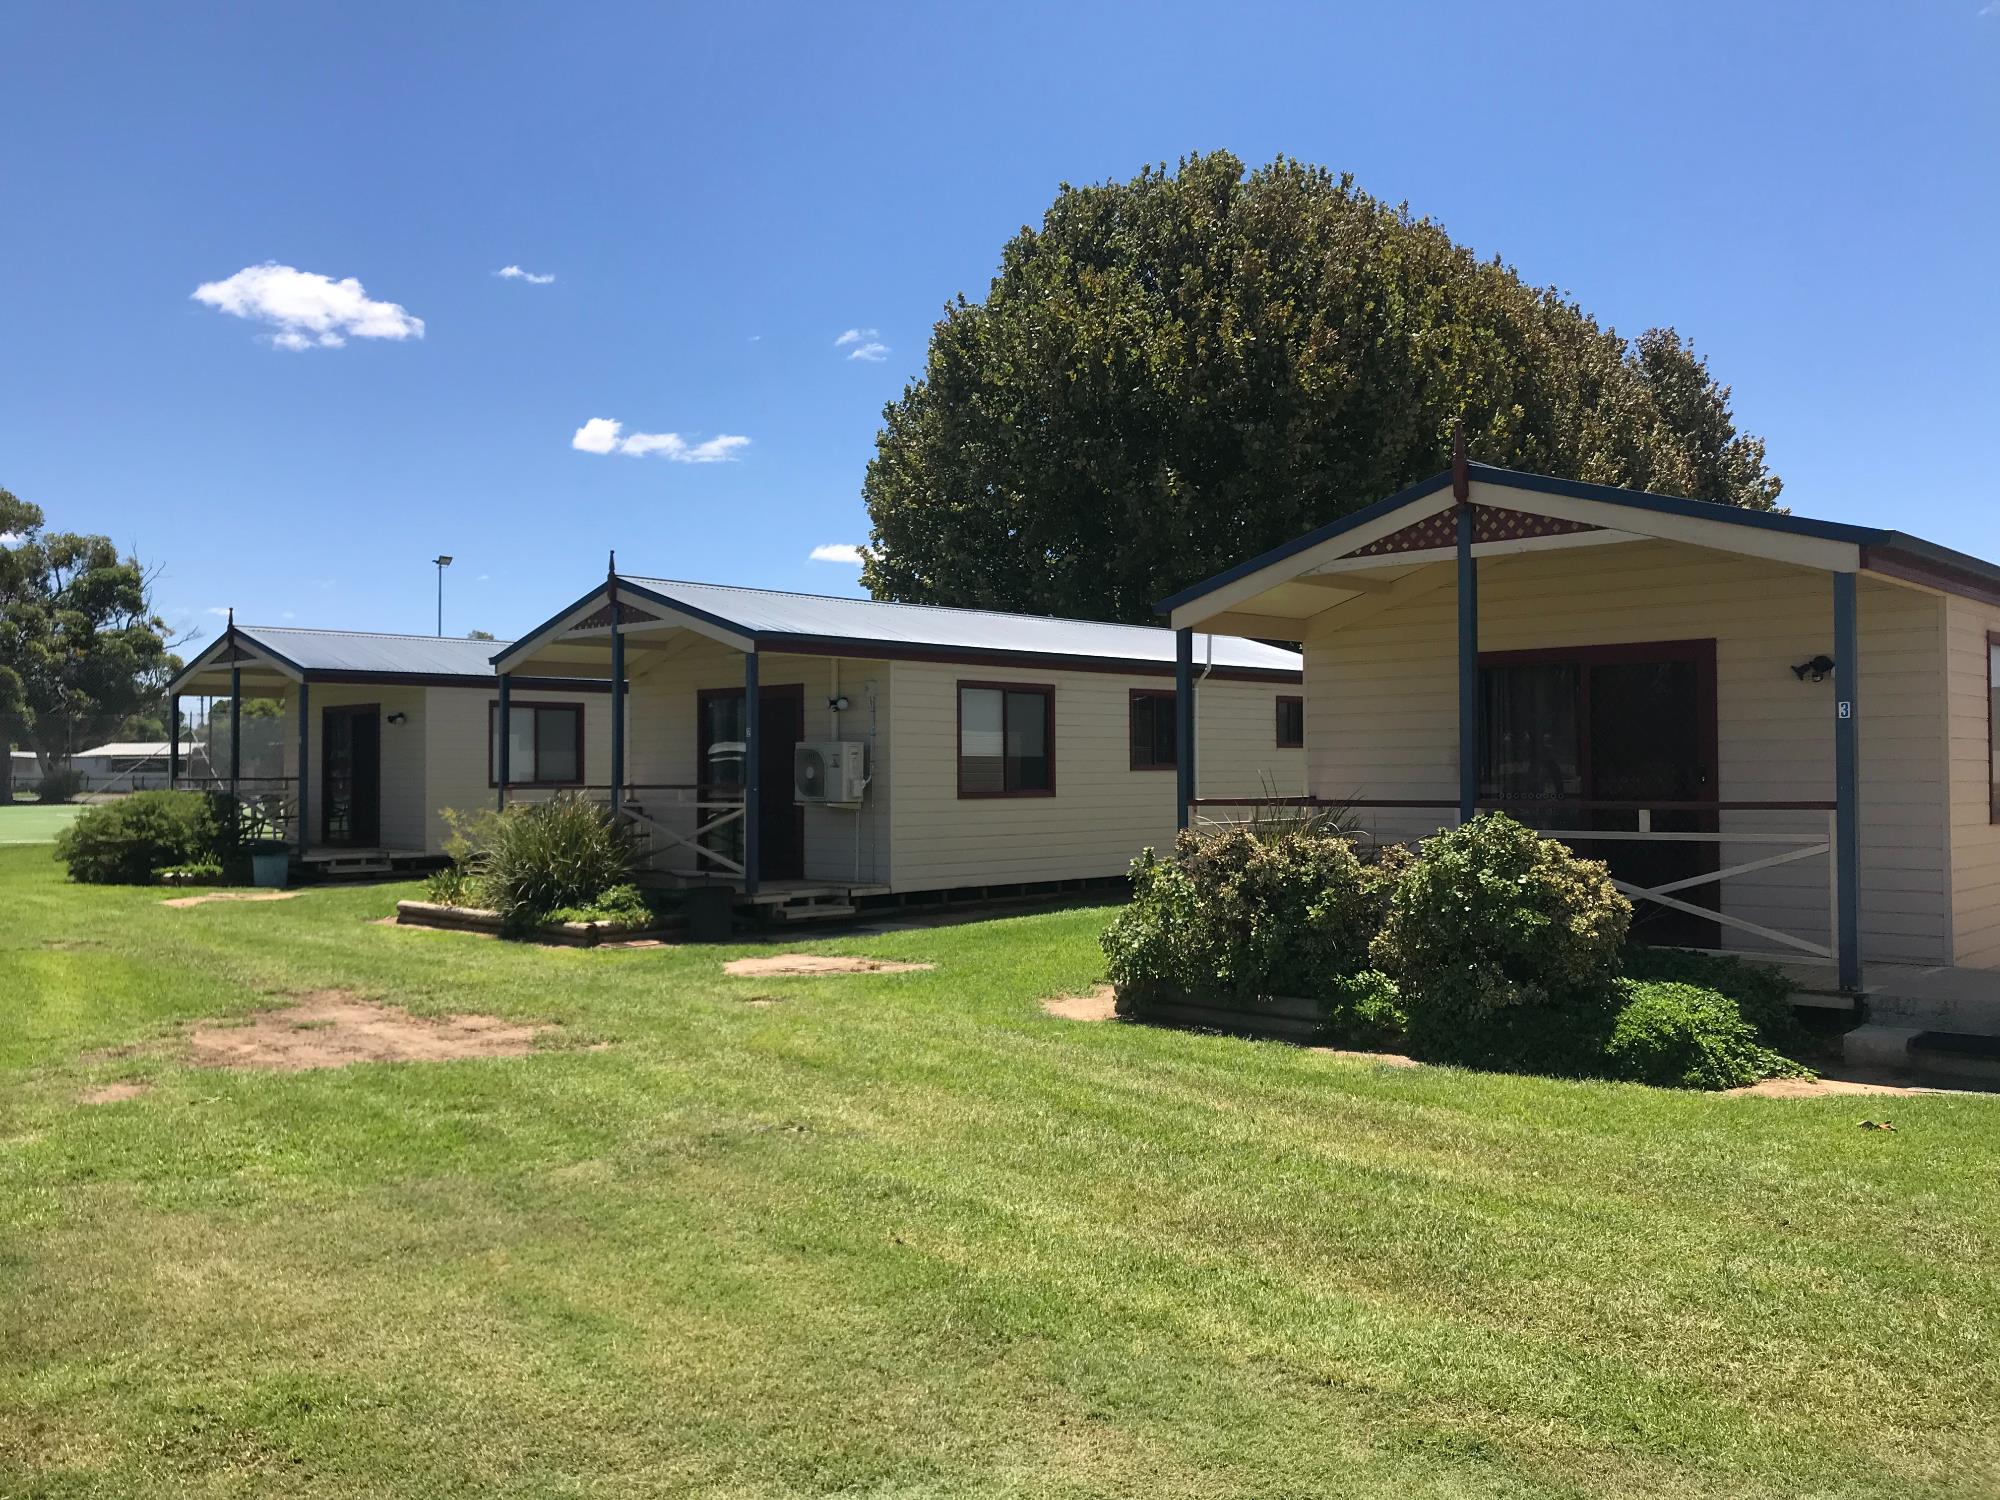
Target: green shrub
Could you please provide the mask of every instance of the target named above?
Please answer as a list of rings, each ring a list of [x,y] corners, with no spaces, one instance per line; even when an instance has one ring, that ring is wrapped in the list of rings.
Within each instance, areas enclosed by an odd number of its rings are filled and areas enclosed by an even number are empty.
[[[562,794],[545,803],[513,806],[481,827],[475,838],[482,840],[467,862],[487,900],[514,927],[534,926],[558,910],[590,906],[615,887],[629,883],[634,858],[629,843],[606,809],[578,795]]]
[[[609,888],[593,902],[583,905],[557,909],[547,914],[546,921],[560,923],[598,923],[620,928],[641,928],[651,926],[655,920],[655,913],[643,893],[630,883]]]
[[[1693,984],[1668,981],[1625,981],[1619,986],[1625,998],[1604,1047],[1605,1073],[1611,1077],[1669,1087],[1719,1089],[1741,1087],[1772,1076],[1811,1076],[1810,1071],[1759,1042],[1757,1030],[1731,997]]]
[[[1399,1041],[1407,1024],[1396,982],[1378,970],[1364,970],[1359,973],[1337,977],[1326,985],[1330,1011],[1323,1037],[1326,1044],[1366,1050],[1380,1050]]]
[[[1274,996],[1333,997],[1338,982],[1367,968],[1368,944],[1382,913],[1381,882],[1344,838],[1288,827],[1271,832],[1236,827],[1182,833],[1167,860],[1147,849],[1132,866],[1133,899],[1111,922],[1102,939],[1111,979],[1124,992],[1169,985],[1188,993],[1253,1001]]]
[[[1733,1000],[1757,1032],[1760,1043],[1782,1052],[1796,1051],[1810,1040],[1791,1003],[1793,986],[1780,969],[1729,957],[1632,944],[1626,950],[1622,964],[1627,978],[1644,981],[1673,981],[1712,990]]]
[[[227,852],[233,820],[227,798],[195,791],[151,791],[137,793],[85,810],[57,839],[54,856],[67,865],[71,879],[82,883],[148,884],[160,868],[207,863]]]
[[[1503,815],[1485,814],[1427,840],[1395,882],[1385,923],[1371,950],[1377,964],[1396,981],[1406,1014],[1408,1039],[1421,1055],[1473,1065],[1558,1073],[1588,1073],[1620,1004],[1616,981],[1632,910],[1601,862],[1586,860]]]
[[[81,773],[69,767],[61,767],[51,771],[41,779],[36,789],[37,801],[42,804],[63,804],[71,802],[84,788],[85,778]]]

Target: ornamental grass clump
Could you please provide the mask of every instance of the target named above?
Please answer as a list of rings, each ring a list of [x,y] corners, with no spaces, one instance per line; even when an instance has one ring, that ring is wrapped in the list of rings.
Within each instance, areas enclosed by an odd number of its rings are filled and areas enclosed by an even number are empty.
[[[635,858],[627,838],[606,809],[580,795],[564,793],[544,803],[515,806],[480,824],[463,866],[471,870],[480,898],[515,928],[533,927],[561,910],[590,907],[615,888],[630,884]]]
[[[1588,860],[1501,814],[1486,814],[1427,840],[1396,882],[1383,926],[1370,949],[1376,963],[1397,981],[1407,1018],[1407,1037],[1419,1055],[1472,1065],[1579,1074],[1598,1073],[1603,1041],[1624,1000],[1617,984],[1632,909],[1600,861]]]

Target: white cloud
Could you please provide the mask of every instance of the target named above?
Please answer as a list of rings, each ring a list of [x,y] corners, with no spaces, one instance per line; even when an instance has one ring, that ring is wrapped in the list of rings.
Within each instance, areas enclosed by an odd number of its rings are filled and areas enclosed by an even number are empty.
[[[606,454],[615,450],[619,442],[619,434],[622,424],[616,420],[604,418],[591,418],[577,430],[572,439],[572,449],[595,454]]]
[[[518,280],[534,285],[546,285],[551,283],[557,278],[553,273],[539,274],[528,272],[518,265],[511,264],[502,268],[494,273],[497,277]]]
[[[193,299],[231,315],[271,325],[276,331],[269,336],[274,347],[297,351],[315,347],[341,347],[349,337],[399,340],[424,336],[425,323],[398,304],[369,298],[360,282],[352,277],[339,280],[271,262],[242,269],[224,280],[202,284],[191,294]]]
[[[19,544],[24,540],[23,534],[11,532],[0,532],[0,548],[10,548]]]
[[[229,607],[217,606],[208,607],[205,612],[211,615],[223,618],[228,618],[232,612]]]
[[[672,461],[686,463],[707,463],[733,461],[740,450],[748,446],[751,440],[747,436],[724,434],[696,443],[690,443],[677,433],[654,433],[636,432],[621,437],[622,423],[610,418],[591,418],[573,435],[572,446],[576,450],[601,455],[616,452],[635,457],[658,453]]]
[[[814,561],[859,566],[863,560],[860,547],[854,544],[826,544],[813,547],[809,558]]]
[[[872,328],[857,328],[848,328],[834,340],[834,347],[839,348],[877,338],[879,330]]]
[[[888,346],[879,342],[870,342],[854,349],[848,356],[850,361],[882,362],[890,351]]]

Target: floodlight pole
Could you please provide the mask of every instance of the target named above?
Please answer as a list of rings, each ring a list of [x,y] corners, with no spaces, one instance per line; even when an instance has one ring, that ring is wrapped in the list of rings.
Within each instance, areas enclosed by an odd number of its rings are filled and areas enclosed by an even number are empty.
[[[442,634],[442,586],[444,569],[452,564],[453,556],[446,554],[441,554],[432,560],[437,568],[437,618],[436,635],[441,638]]]

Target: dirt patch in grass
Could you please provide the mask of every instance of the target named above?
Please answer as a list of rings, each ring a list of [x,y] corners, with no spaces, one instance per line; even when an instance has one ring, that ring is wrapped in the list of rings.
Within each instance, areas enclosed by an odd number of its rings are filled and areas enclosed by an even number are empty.
[[[1116,1019],[1114,986],[1105,983],[1085,994],[1050,997],[1041,1001],[1042,1011],[1051,1016],[1069,1020],[1093,1022]]]
[[[895,973],[933,970],[935,966],[927,963],[889,961],[857,956],[799,954],[793,953],[733,960],[724,965],[724,972],[734,977],[808,976],[853,973]]]
[[[1393,1068],[1415,1068],[1423,1066],[1420,1061],[1406,1055],[1384,1052],[1374,1052],[1326,1047],[1312,1047],[1307,1050],[1320,1054],[1352,1061],[1360,1061]]]
[[[197,1066],[237,1070],[258,1069],[290,1071],[340,1067],[362,1062],[432,1061],[522,1055],[534,1052],[538,1035],[549,1028],[479,1015],[424,1017],[341,990],[325,990],[299,995],[297,1005],[256,1014],[243,1023],[204,1023],[189,1032],[190,1059]]]
[[[1723,1091],[1728,1094],[1770,1098],[1801,1099],[1862,1095],[1912,1096],[1954,1092],[1950,1090],[1856,1079],[1819,1078],[1813,1079],[1783,1077],[1764,1079],[1752,1085]]]
[[[302,893],[294,891],[263,891],[249,892],[222,891],[165,899],[162,904],[171,908],[189,908],[212,902],[255,902],[276,901],[292,899]]]
[[[152,1085],[141,1081],[121,1081],[100,1086],[87,1090],[78,1096],[78,1102],[87,1105],[99,1105],[126,1101],[140,1097],[151,1091]]]

